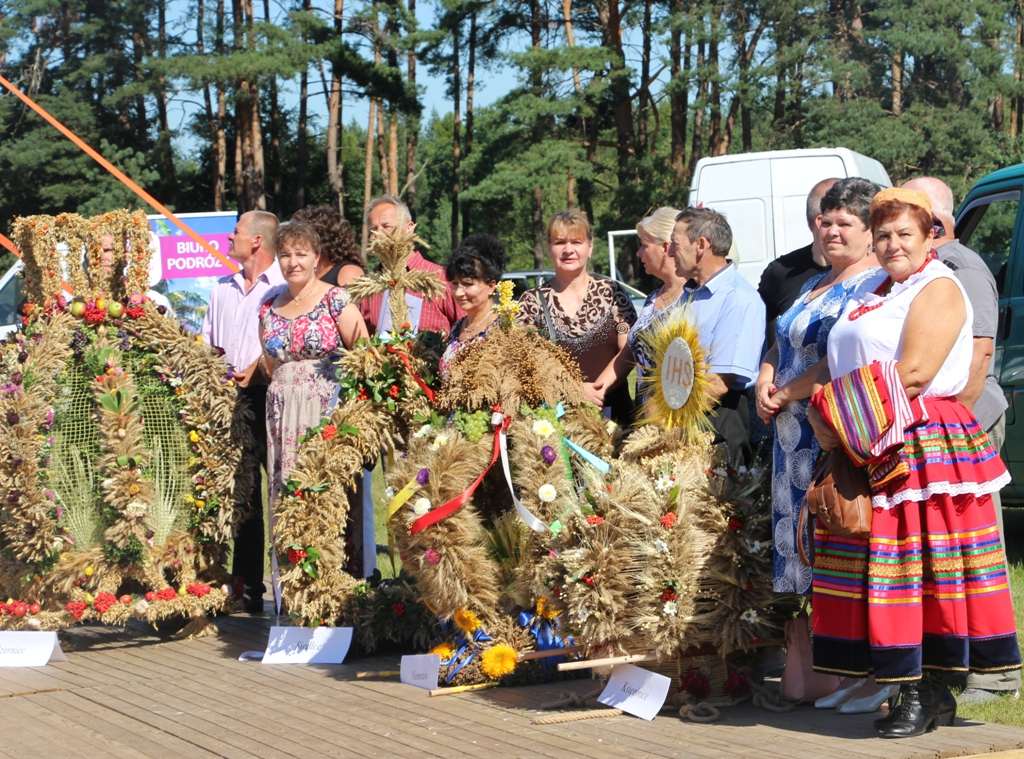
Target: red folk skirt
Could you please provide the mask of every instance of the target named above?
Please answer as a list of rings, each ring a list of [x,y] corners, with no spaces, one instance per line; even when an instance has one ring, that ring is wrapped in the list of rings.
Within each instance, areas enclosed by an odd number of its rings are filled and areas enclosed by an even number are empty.
[[[871,534],[866,540],[834,535],[816,528],[812,605],[814,669],[853,677],[873,674],[879,683],[919,680],[924,670],[996,672],[1018,669],[1021,664],[1004,552],[990,494],[1009,482],[1008,473],[985,433],[967,409],[956,400],[927,398],[928,422],[909,431],[901,457],[909,466],[911,475],[875,494]]]

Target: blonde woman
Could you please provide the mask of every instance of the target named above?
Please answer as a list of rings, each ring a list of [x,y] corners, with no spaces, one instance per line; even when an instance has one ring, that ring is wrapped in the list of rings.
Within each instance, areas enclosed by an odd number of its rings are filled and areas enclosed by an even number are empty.
[[[527,291],[521,297],[520,320],[537,328],[539,332],[567,350],[579,364],[585,383],[585,393],[588,400],[608,410],[612,418],[623,424],[631,423],[632,403],[622,375],[616,373],[616,361],[628,348],[626,341],[630,327],[636,320],[636,313],[624,288],[612,280],[591,275],[587,268],[593,249],[592,229],[586,214],[576,208],[554,214],[548,225],[548,244],[555,274],[550,282]]]

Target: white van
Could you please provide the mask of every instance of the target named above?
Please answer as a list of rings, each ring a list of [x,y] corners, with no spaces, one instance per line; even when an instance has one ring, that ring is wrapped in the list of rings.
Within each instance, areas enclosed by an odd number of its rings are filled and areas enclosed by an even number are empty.
[[[727,155],[700,159],[696,165],[689,197],[689,206],[702,205],[721,212],[729,221],[733,232],[739,269],[745,278],[756,287],[765,266],[773,259],[812,242],[805,215],[806,198],[812,186],[822,179],[861,176],[887,188],[892,183],[885,169],[878,161],[845,148],[815,148]]]

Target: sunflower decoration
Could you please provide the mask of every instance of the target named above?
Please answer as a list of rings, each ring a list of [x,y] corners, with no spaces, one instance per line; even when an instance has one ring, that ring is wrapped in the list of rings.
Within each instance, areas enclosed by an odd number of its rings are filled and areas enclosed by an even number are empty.
[[[645,400],[641,410],[642,424],[655,424],[666,430],[681,429],[686,439],[693,440],[710,427],[708,415],[714,403],[709,391],[707,360],[695,324],[688,309],[684,308],[676,311],[642,337],[654,360],[654,365],[643,381]]]

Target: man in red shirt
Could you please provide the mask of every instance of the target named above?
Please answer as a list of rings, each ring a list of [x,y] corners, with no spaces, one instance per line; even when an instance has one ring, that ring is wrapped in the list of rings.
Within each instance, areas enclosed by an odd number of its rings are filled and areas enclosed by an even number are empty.
[[[410,319],[417,331],[433,331],[449,334],[454,323],[464,315],[454,300],[450,285],[444,294],[433,300],[425,300],[421,294],[410,291],[406,293]],[[403,226],[411,231],[415,228],[409,209],[399,198],[388,195],[375,197],[370,203],[367,212],[367,223],[371,234],[376,231],[389,231]],[[391,293],[374,295],[360,303],[360,310],[370,332],[377,333],[390,330],[389,317],[385,306],[385,296],[390,297]],[[428,260],[415,250],[408,260],[407,269],[433,272],[447,285],[443,267]]]

